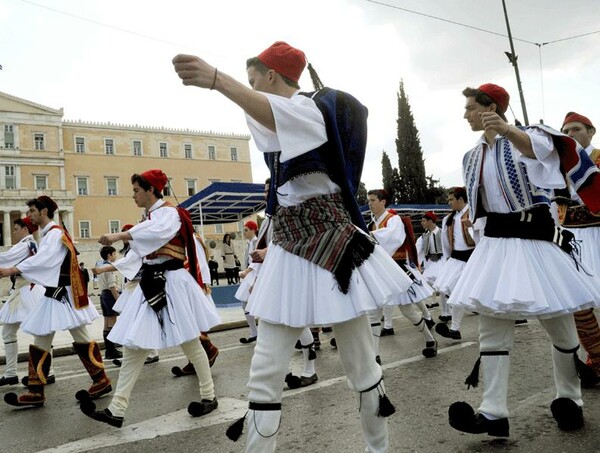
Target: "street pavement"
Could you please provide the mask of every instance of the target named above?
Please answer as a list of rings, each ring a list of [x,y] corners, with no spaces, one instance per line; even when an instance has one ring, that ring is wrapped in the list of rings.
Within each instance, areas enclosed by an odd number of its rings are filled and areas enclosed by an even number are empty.
[[[471,435],[454,431],[447,423],[447,408],[453,401],[467,401],[476,408],[481,398],[481,388],[467,390],[464,381],[478,356],[477,337],[478,316],[465,316],[462,329],[463,341],[439,339],[439,355],[431,360],[422,357],[423,337],[397,312],[394,321],[395,335],[380,340],[387,392],[397,411],[389,418],[390,452],[466,452],[600,452],[600,389],[584,390],[586,426],[575,434],[558,431],[549,409],[554,393],[549,341],[539,323],[535,320],[516,328],[516,343],[512,358],[509,398],[511,432],[509,439],[497,439],[482,435]],[[106,453],[186,452],[231,453],[243,451],[245,434],[236,444],[225,437],[225,429],[244,414],[247,407],[247,380],[253,345],[241,345],[237,339],[247,335],[247,328],[236,327],[214,333],[210,336],[221,352],[212,370],[220,408],[205,417],[191,419],[186,410],[190,401],[199,399],[196,379],[192,377],[175,378],[170,371],[173,366],[187,363],[178,347],[161,351],[159,362],[145,366],[133,392],[123,427],[118,429],[96,422],[81,415],[74,397],[76,391],[89,385],[89,378],[75,355],[58,356],[54,362],[57,383],[46,387],[47,404],[40,409],[14,409],[0,401],[0,452],[89,452]],[[312,386],[283,392],[283,415],[278,441],[278,452],[360,453],[364,451],[359,425],[356,396],[349,389],[335,350],[328,344],[333,334],[322,334],[323,343],[316,364],[319,381]],[[242,309],[219,310],[232,328],[243,319]],[[301,371],[302,353],[293,354],[291,366],[296,373]],[[119,369],[108,363],[107,371],[112,380],[117,382]],[[0,394],[22,390],[22,386],[1,387]],[[106,397],[97,402],[99,408],[107,407],[111,398]],[[24,363],[20,363],[20,372],[24,373]],[[72,341],[68,335],[64,347]]]

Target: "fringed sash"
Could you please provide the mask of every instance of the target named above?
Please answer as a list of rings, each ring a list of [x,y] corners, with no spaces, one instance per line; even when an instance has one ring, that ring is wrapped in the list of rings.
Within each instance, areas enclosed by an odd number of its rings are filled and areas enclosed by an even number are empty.
[[[298,205],[287,207],[279,206],[273,219],[273,243],[280,246],[288,252],[305,259],[334,274],[340,289],[345,295],[348,291],[352,272],[366,260],[374,250],[374,243],[371,238],[358,230],[351,222],[350,215],[344,206],[342,196],[338,194],[330,194],[311,198]]]
[[[64,246],[69,250],[66,258],[69,271],[70,284],[72,291],[74,304],[76,309],[81,309],[87,307],[89,304],[89,300],[87,291],[87,287],[84,283],[83,275],[78,263],[77,256],[78,253],[67,231],[58,225],[54,225],[49,229],[59,229],[62,231],[62,235],[61,239]]]

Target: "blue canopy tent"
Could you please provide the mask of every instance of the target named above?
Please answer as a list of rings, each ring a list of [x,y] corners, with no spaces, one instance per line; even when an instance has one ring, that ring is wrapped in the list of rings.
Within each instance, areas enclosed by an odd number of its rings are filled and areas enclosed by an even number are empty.
[[[179,206],[189,211],[194,225],[200,226],[236,222],[265,209],[266,204],[264,198],[264,184],[228,182],[214,182],[183,202]]]

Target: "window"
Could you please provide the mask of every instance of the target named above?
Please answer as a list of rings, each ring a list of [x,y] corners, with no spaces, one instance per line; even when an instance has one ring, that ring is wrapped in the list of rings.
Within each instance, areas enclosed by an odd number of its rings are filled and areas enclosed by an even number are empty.
[[[48,189],[47,178],[49,178],[45,175],[35,175],[35,190],[39,191],[42,190],[46,190]]]
[[[121,229],[120,226],[120,221],[118,220],[110,220],[109,223],[109,229],[110,233],[119,233]]]
[[[86,177],[77,177],[77,191],[78,195],[85,196],[89,195],[88,194],[88,178]]]
[[[90,222],[88,221],[80,221],[79,224],[79,234],[80,238],[85,239],[90,238]]]
[[[113,155],[115,154],[114,149],[114,140],[112,139],[106,139],[104,140],[105,154],[108,155]]]
[[[168,156],[167,145],[168,144],[164,142],[160,142],[159,145],[159,156],[163,158],[169,157]]]
[[[192,159],[192,145],[190,144],[184,144],[184,154],[186,159]]]
[[[34,149],[37,150],[44,150],[45,148],[44,138],[44,134],[39,133],[35,133],[37,134],[34,134]]]
[[[223,234],[224,230],[223,229],[223,225],[221,224],[216,224],[215,227],[215,233],[218,234]]]
[[[191,196],[195,194],[196,192],[196,180],[192,180],[188,179],[187,181],[186,179],[187,188],[187,192],[188,196]]]
[[[216,160],[216,147],[213,145],[209,145],[208,148],[208,158],[211,160]]]
[[[85,139],[82,137],[76,137],[75,140],[75,147],[76,153],[85,153]]]
[[[163,190],[163,196],[172,196],[171,189],[172,185],[171,184],[172,179],[170,178],[169,178]]]
[[[4,167],[4,189],[13,190],[17,189],[16,172],[16,166],[8,165]]]
[[[133,155],[136,156],[142,156],[142,142],[139,140],[134,140],[132,141]]]
[[[231,147],[230,150],[231,161],[236,161],[238,160],[238,156],[237,149],[236,147]]]
[[[107,193],[109,196],[113,196],[117,195],[117,178],[106,178],[107,188]]]
[[[4,144],[5,148],[11,149],[14,148],[14,128],[12,124],[5,124],[4,127]]]

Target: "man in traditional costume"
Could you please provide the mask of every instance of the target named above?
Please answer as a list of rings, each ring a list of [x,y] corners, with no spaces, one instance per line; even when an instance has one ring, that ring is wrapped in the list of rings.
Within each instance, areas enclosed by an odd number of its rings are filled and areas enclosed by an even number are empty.
[[[583,203],[571,185],[557,196],[557,201],[559,213],[559,222],[567,229],[573,233],[581,248],[581,261],[585,268],[596,275],[600,275],[600,216],[594,216]],[[583,347],[587,354],[587,362],[595,373],[582,378],[582,386],[586,388],[596,385],[600,380],[600,328],[593,309],[587,309],[575,313],[574,316],[579,338]],[[575,112],[568,112],[563,122],[562,132],[574,139],[582,146],[594,164],[600,168],[600,149],[595,149],[591,142],[596,130],[590,119]]]
[[[449,408],[449,423],[457,430],[470,433],[486,433],[493,436],[509,436],[507,399],[511,350],[514,343],[515,319],[537,318],[546,331],[551,342],[556,396],[551,405],[551,412],[561,430],[576,430],[583,426],[582,396],[578,371],[586,366],[577,357],[579,343],[572,313],[595,305],[599,299],[600,279],[584,272],[572,256],[571,233],[556,227],[550,213],[551,189],[565,187],[563,169],[584,201],[593,212],[600,213],[600,199],[597,195],[600,173],[588,156],[574,140],[549,128],[538,126],[522,129],[508,124],[504,114],[508,106],[509,95],[503,88],[493,84],[484,84],[477,89],[468,88],[463,91],[466,100],[464,117],[474,131],[484,131],[475,147],[466,153],[463,160],[463,173],[471,206],[470,221],[486,215],[484,235],[469,260],[449,300],[450,304],[480,313],[480,357],[466,383],[475,386],[478,382],[479,365],[483,368],[483,400],[477,412],[465,402],[456,402]]]
[[[368,204],[372,214],[373,220],[369,225],[370,232],[402,270],[412,281],[410,288],[404,293],[396,297],[393,305],[386,305],[383,310],[384,327],[380,324],[381,314],[378,310],[371,319],[371,326],[374,339],[376,352],[379,353],[379,337],[384,335],[385,331],[393,333],[392,320],[394,305],[397,305],[404,317],[408,319],[423,335],[425,340],[425,348],[421,351],[425,357],[430,358],[437,356],[437,343],[430,331],[434,324],[430,314],[424,317],[416,309],[416,304],[421,304],[428,314],[424,300],[433,295],[433,290],[425,281],[422,275],[417,269],[418,260],[416,246],[409,218],[406,223],[399,215],[387,209],[389,201],[389,194],[382,189],[368,191]]]
[[[134,174],[131,179],[135,204],[145,209],[146,220],[134,226],[129,231],[102,235],[99,242],[105,246],[124,239],[128,241],[131,249],[127,255],[112,264],[127,278],[132,281],[141,269],[142,273],[139,285],[119,297],[119,305],[122,310],[109,336],[110,341],[123,345],[123,360],[115,393],[108,408],[98,412],[93,401],[83,401],[80,407],[83,413],[96,420],[117,427],[122,426],[130,395],[150,350],[180,346],[184,353],[194,366],[198,378],[201,401],[189,403],[188,412],[194,417],[211,413],[218,406],[207,356],[198,339],[201,332],[206,331],[220,322],[214,303],[202,291],[203,282],[198,259],[198,251],[191,220],[187,211],[172,206],[162,199],[162,191],[167,182],[167,177],[161,170],[153,169],[140,174]],[[188,269],[183,268],[187,259]]]
[[[424,266],[423,277],[430,286],[434,286],[434,284],[440,274],[446,259],[443,254],[442,239],[442,230],[437,226],[438,216],[432,211],[427,211],[422,217],[421,222],[424,232],[417,241],[417,250],[420,263],[422,260]],[[449,316],[450,312],[446,302],[447,296],[439,292],[439,298],[440,302],[431,304],[430,307],[441,306],[442,315],[448,314]]]
[[[4,344],[6,363],[4,374],[0,379],[0,386],[17,384],[19,380],[17,373],[18,352],[17,333],[21,324],[39,304],[44,293],[44,288],[38,285],[33,285],[19,274],[11,277],[12,285],[9,295],[0,311],[0,323],[3,324],[2,331],[2,337]],[[39,228],[26,216],[25,218],[17,219],[13,222],[13,235],[18,242],[7,251],[0,254],[0,268],[12,267],[24,260],[37,253],[37,244],[32,234]]]
[[[0,276],[5,277],[19,274],[32,283],[45,287],[45,293],[37,307],[23,323],[22,328],[24,332],[33,335],[34,342],[29,349],[29,362],[28,391],[20,395],[9,393],[4,396],[5,403],[15,406],[29,406],[40,407],[45,403],[44,386],[48,381],[52,357],[51,348],[55,332],[68,329],[74,340],[73,346],[83,364],[93,381],[92,386],[87,390],[81,390],[76,393],[76,399],[96,399],[112,391],[111,382],[104,370],[101,353],[97,343],[91,339],[86,326],[99,316],[97,311],[89,299],[77,258],[77,252],[67,231],[52,220],[59,207],[52,198],[44,195],[28,201],[29,217],[34,224],[41,228],[42,238],[39,245],[38,253],[31,256],[12,267],[0,269]]]
[[[466,189],[462,187],[454,187],[448,193],[448,202],[453,212],[444,218],[442,224],[442,239],[443,251],[446,261],[443,268],[434,285],[437,291],[447,296],[451,295],[461,274],[475,247],[474,231],[469,219],[470,208],[467,199]],[[457,340],[461,339],[460,329],[465,310],[457,304],[450,308],[450,314],[443,311],[439,319],[443,322],[436,325],[435,330],[440,336]],[[451,320],[451,328],[446,324]]]
[[[245,223],[243,233],[247,241],[247,246],[244,259],[246,268],[240,274],[240,278],[242,278],[242,282],[235,294],[235,298],[241,301],[244,312],[250,331],[248,337],[243,337],[239,339],[240,343],[245,344],[249,344],[256,341],[257,334],[256,319],[247,310],[248,299],[252,288],[256,279],[257,273],[255,269],[262,264],[253,262],[251,255],[256,248],[258,243],[258,224],[251,220]]]
[[[282,384],[294,345],[304,327],[333,325],[342,363],[351,386],[359,395],[363,434],[370,452],[384,452],[388,449],[387,416],[394,411],[384,392],[381,367],[376,363],[367,314],[406,290],[411,282],[389,256],[352,222],[362,222],[353,194],[349,176],[342,165],[330,174],[325,170],[324,157],[344,156],[333,135],[332,117],[320,110],[315,100],[299,94],[298,80],[306,64],[304,53],[283,42],[277,42],[257,56],[247,61],[247,72],[251,89],[198,58],[190,55],[178,55],[172,61],[183,84],[216,89],[245,110],[251,131],[259,149],[265,154],[272,176],[268,213],[273,213],[273,238],[248,306],[249,312],[259,318],[258,335],[250,370],[247,452],[265,453],[275,451],[281,413]],[[235,440],[241,433],[242,419],[227,432]],[[366,129],[360,146],[363,153],[366,142]],[[364,117],[367,110],[363,107],[356,112]]]

